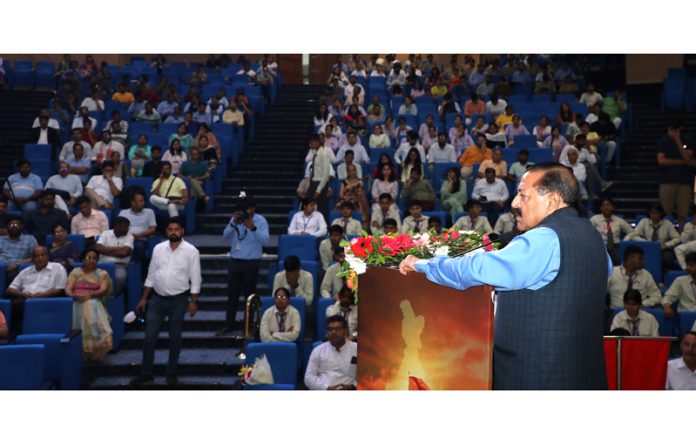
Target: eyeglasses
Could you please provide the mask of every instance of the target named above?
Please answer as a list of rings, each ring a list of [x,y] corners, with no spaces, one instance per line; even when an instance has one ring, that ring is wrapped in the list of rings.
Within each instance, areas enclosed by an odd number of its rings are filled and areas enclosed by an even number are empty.
[[[20,227],[23,225],[20,223],[15,223],[17,222],[8,224],[8,227]]]
[[[97,261],[97,257],[93,256],[86,256],[84,259],[84,261]]]
[[[282,295],[275,296],[275,299],[283,300],[287,300],[289,299],[288,296],[283,295]]]
[[[342,327],[329,327],[327,328],[327,332],[340,332],[344,331],[344,327],[340,326]]]

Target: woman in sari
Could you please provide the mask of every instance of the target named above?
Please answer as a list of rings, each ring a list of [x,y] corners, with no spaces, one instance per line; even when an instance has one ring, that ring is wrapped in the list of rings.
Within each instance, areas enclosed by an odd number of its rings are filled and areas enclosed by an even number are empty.
[[[60,263],[65,269],[67,273],[71,272],[75,264],[80,258],[80,252],[77,248],[67,237],[67,229],[61,224],[57,224],[53,229],[54,238],[49,248],[49,261]]]
[[[82,254],[83,268],[75,268],[68,277],[65,294],[73,299],[73,329],[81,329],[83,341],[83,360],[88,361],[100,361],[104,359],[112,347],[112,332],[106,307],[106,297],[111,293],[112,283],[108,273],[104,270],[98,269],[97,265],[99,254],[93,249],[88,249]]]

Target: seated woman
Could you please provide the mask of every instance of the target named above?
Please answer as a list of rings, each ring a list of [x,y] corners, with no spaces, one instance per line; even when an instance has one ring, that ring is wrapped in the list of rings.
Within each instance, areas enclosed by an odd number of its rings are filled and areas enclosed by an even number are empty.
[[[143,134],[140,134],[137,139],[137,143],[131,146],[128,153],[128,157],[131,162],[131,177],[138,177],[142,176],[142,173],[145,163],[151,159],[151,147],[148,143],[147,135]]]
[[[495,122],[491,122],[488,127],[485,134],[487,147],[492,149],[497,148],[505,148],[506,144],[505,134],[501,130],[500,132],[498,126]]]
[[[67,274],[71,272],[76,262],[80,260],[80,255],[81,253],[75,245],[67,237],[67,229],[61,224],[57,224],[53,229],[54,237],[52,243],[48,246],[49,254],[49,261],[60,263],[65,269]]]
[[[403,164],[403,168],[401,174],[401,181],[403,185],[409,180],[410,176],[411,170],[415,168],[419,168],[422,172],[422,163],[419,152],[416,148],[411,148],[407,154]]]
[[[170,135],[168,142],[170,146],[174,140],[178,140],[180,143],[182,148],[188,153],[191,147],[195,145],[194,139],[187,131],[186,125],[182,123],[177,127],[177,133]]]
[[[187,153],[182,149],[182,145],[178,139],[174,139],[170,144],[169,148],[162,157],[162,161],[169,161],[172,166],[172,174],[177,175],[179,174],[181,167],[184,162],[188,160]]]
[[[203,123],[199,126],[198,133],[194,140],[194,144],[200,148],[201,144],[200,141],[204,136],[207,142],[207,147],[211,147],[214,148],[218,162],[222,159],[221,146],[215,135],[207,124]],[[202,151],[204,158],[206,158],[206,154]],[[207,157],[212,157],[212,154],[208,154]]]
[[[551,148],[553,151],[553,161],[558,162],[560,158],[560,154],[565,146],[568,145],[568,141],[561,134],[561,130],[559,125],[555,125],[552,130],[551,135],[545,138],[541,145],[542,148]]]
[[[379,157],[377,165],[372,169],[371,175],[374,179],[378,179],[382,173],[382,168],[385,164],[391,166],[393,176],[396,178],[398,177],[398,169],[393,163],[391,159],[388,154],[382,153]]]
[[[565,124],[569,124],[575,121],[575,117],[572,109],[567,102],[561,103],[559,112],[556,116],[556,123],[559,125]]]
[[[362,213],[364,221],[368,220],[368,209],[365,189],[362,180],[358,178],[356,165],[351,164],[346,167],[347,177],[340,184],[339,198],[337,201],[335,208],[340,209],[342,203],[347,201],[352,203],[354,208],[356,208]]]
[[[111,294],[112,283],[109,275],[106,271],[96,268],[99,257],[98,253],[93,249],[87,249],[82,255],[83,266],[72,270],[68,278],[65,291],[66,295],[73,299],[73,322],[72,329],[82,329],[83,353],[83,360],[88,361],[100,361],[104,359],[112,347],[112,332],[106,307],[106,297]]]
[[[208,162],[209,166],[209,172],[213,172],[219,162],[217,151],[214,146],[209,143],[206,135],[199,135],[197,144],[195,145],[199,150],[201,154],[202,159]]]
[[[425,119],[425,122],[422,123],[419,128],[418,133],[420,142],[422,143],[423,141],[427,136],[429,131],[429,127],[434,125],[434,117],[432,114],[428,114]]]
[[[373,126],[373,134],[370,135],[368,144],[370,148],[389,148],[391,145],[390,138],[384,132],[381,125],[377,124]]]
[[[379,172],[379,176],[373,181],[372,186],[371,193],[373,205],[372,206],[372,211],[378,211],[379,207],[379,198],[382,194],[387,193],[391,195],[393,201],[395,202],[398,196],[398,183],[396,180],[396,175],[390,161],[386,163],[382,163]],[[386,160],[389,160],[388,155]]]
[[[541,146],[543,142],[547,137],[551,135],[552,129],[549,123],[549,118],[546,116],[541,116],[539,123],[533,128],[532,135],[536,136],[537,142],[537,146]]]
[[[450,211],[453,222],[457,213],[464,211],[464,206],[468,199],[466,182],[460,179],[458,168],[449,168],[446,173],[446,180],[443,180],[440,191],[440,197],[442,209],[445,211]]]

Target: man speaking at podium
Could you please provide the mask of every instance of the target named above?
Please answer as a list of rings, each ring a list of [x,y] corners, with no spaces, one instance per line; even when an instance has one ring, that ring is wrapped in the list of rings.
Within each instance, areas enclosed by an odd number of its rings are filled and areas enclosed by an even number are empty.
[[[462,290],[479,285],[490,285],[497,290],[497,305],[495,317],[493,389],[607,389],[603,342],[603,312],[607,282],[612,266],[601,237],[586,218],[579,218],[574,208],[579,192],[578,182],[571,171],[557,164],[534,166],[527,171],[521,180],[512,207],[519,211],[516,221],[518,229],[528,231],[512,240],[503,250],[486,253],[471,253],[459,258],[440,256],[427,260],[420,260],[410,255],[399,266],[403,274],[412,271],[424,272],[428,279],[439,284]]]

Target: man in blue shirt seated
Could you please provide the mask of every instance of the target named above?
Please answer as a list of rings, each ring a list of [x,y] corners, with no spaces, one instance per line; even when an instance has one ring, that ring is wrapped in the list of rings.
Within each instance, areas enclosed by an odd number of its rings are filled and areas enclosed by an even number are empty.
[[[270,239],[268,223],[264,217],[255,213],[255,205],[254,201],[243,196],[235,206],[232,218],[223,233],[223,239],[230,239],[231,244],[228,280],[228,300],[225,324],[217,333],[218,336],[226,335],[234,329],[240,293],[244,295],[245,300],[250,295],[255,293],[257,284],[263,247],[267,245]]]
[[[40,177],[35,174],[31,173],[31,164],[29,160],[25,159],[20,159],[17,164],[19,172],[12,175],[8,178],[3,188],[3,195],[8,199],[8,211],[20,210],[26,212],[38,209],[37,199],[43,188],[43,184]]]
[[[603,313],[607,282],[612,266],[601,236],[585,218],[579,218],[575,207],[578,201],[579,185],[571,170],[555,164],[533,166],[522,177],[512,207],[519,211],[516,221],[518,229],[527,231],[514,239],[502,250],[488,253],[474,252],[458,258],[439,256],[429,260],[420,260],[413,256],[407,257],[400,266],[401,273],[417,271],[425,274],[430,281],[461,290],[480,285],[490,285],[497,291],[494,342],[494,389],[607,389],[603,342]]]

